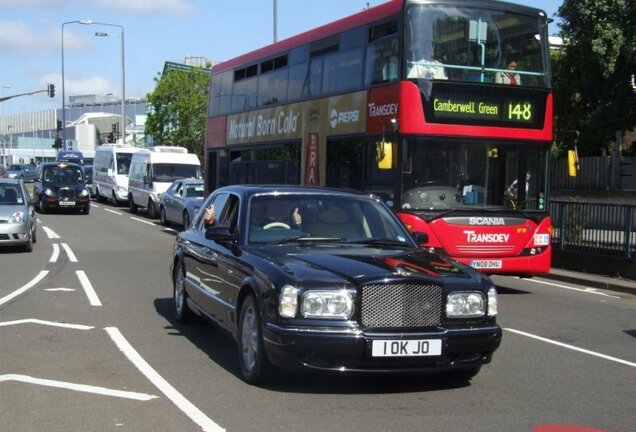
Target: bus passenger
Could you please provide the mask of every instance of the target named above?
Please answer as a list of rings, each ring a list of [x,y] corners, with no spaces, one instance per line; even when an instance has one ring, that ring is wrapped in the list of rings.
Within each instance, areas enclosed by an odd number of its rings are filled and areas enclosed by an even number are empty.
[[[517,67],[517,62],[513,60],[508,64],[508,69],[512,72],[497,72],[495,76],[495,81],[500,84],[517,85],[521,85],[521,81],[519,73],[514,73]]]

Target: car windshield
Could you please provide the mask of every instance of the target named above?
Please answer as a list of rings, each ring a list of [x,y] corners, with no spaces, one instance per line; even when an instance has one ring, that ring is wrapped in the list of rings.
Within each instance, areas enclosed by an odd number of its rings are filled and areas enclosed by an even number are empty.
[[[17,185],[0,184],[0,205],[21,205],[25,203],[23,194],[20,189]]]
[[[185,190],[185,197],[188,198],[203,198],[204,196],[204,187],[203,183],[199,184],[190,184],[186,185]]]
[[[7,169],[10,171],[19,171],[24,169],[26,168],[22,165],[19,165],[15,164],[13,165],[9,165]]]
[[[53,166],[45,169],[43,175],[44,180],[47,181],[61,183],[73,183],[82,182],[83,180],[82,172],[81,168],[73,166]]]
[[[250,201],[248,211],[249,243],[282,243],[292,241],[317,241],[360,242],[384,240],[388,243],[412,246],[408,234],[386,207],[378,202],[367,197],[359,197],[322,194],[286,194],[275,193],[254,196]]]
[[[158,163],[153,165],[153,181],[164,182],[171,182],[183,178],[200,178],[200,166],[187,164],[165,163]]]

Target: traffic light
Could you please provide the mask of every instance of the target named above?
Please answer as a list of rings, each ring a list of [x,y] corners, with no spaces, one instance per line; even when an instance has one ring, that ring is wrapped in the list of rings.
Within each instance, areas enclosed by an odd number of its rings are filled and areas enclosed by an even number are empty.
[[[48,84],[48,96],[52,98],[55,96],[55,85],[53,84]]]
[[[61,120],[57,120],[57,129],[58,131],[62,130],[62,122]]]
[[[52,146],[52,148],[59,150],[60,149],[63,147],[63,143],[62,138],[56,138],[54,143]]]

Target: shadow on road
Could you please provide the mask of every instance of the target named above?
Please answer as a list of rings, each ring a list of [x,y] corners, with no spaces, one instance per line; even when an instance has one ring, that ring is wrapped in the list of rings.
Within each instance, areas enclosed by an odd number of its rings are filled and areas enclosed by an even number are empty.
[[[380,375],[362,375],[313,372],[301,373],[278,370],[268,384],[260,387],[273,391],[291,393],[334,394],[374,394],[426,392],[466,387],[470,385],[468,381],[452,379],[443,375],[402,374]],[[229,333],[200,319],[191,324],[179,324],[174,320],[173,298],[159,298],[154,301],[155,308],[159,315],[163,316],[169,324],[168,329],[174,330],[171,334],[188,338],[198,349],[207,354],[209,359],[235,376],[237,380],[241,380],[237,357],[237,345]]]

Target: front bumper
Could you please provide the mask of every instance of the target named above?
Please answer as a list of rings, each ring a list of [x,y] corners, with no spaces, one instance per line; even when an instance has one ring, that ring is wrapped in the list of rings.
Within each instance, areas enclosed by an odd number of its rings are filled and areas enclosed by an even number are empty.
[[[78,197],[74,199],[70,198],[46,197],[46,202],[48,207],[51,208],[65,209],[74,210],[83,209],[90,205],[90,196],[88,195],[86,196]]]
[[[12,223],[0,222],[0,246],[18,246],[25,245],[30,240],[31,236],[30,222],[16,223]]]
[[[298,369],[307,368],[321,370],[372,373],[398,373],[409,372],[428,373],[473,368],[490,362],[493,354],[501,342],[502,332],[500,327],[496,325],[486,327],[428,332],[365,333],[358,330],[329,330],[289,329],[268,323],[264,329],[264,338],[265,350],[270,361],[277,366]],[[371,357],[372,340],[406,340],[408,339],[442,339],[442,355],[434,356],[404,357]]]

